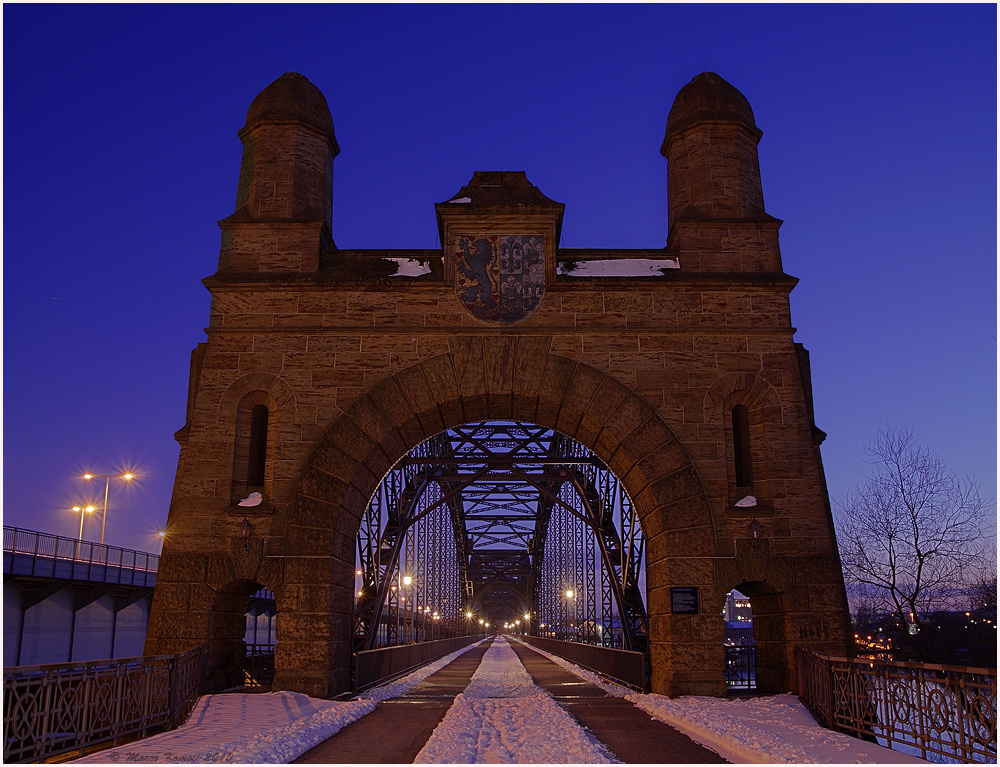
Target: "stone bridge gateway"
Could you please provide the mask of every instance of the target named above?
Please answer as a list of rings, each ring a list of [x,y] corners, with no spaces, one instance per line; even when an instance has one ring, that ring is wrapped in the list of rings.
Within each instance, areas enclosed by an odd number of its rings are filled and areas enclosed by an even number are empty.
[[[304,76],[289,72],[255,97],[240,135],[244,149],[234,214],[223,220],[218,272],[204,280],[212,296],[207,340],[192,352],[186,423],[176,434],[181,450],[145,650],[146,654],[177,653],[207,642],[213,686],[223,688],[241,680],[245,605],[261,586],[273,591],[278,611],[275,687],[326,698],[350,689],[357,539],[361,519],[382,478],[411,450],[435,435],[473,421],[515,420],[553,430],[586,447],[612,470],[631,500],[644,534],[651,690],[663,694],[725,695],[721,610],[727,592],[736,587],[753,600],[760,689],[781,692],[795,688],[795,646],[841,656],[851,647],[850,622],[819,450],[824,433],[814,424],[808,354],[793,338],[788,296],[797,281],[782,271],[777,220],[764,211],[756,146],[762,134],[742,93],[713,72],[698,75],[679,92],[670,111],[661,150],[668,162],[668,240],[665,248],[607,250],[559,248],[563,205],[548,198],[521,172],[479,172],[450,199],[435,205],[442,248],[435,250],[354,250],[337,248],[332,231],[332,160],[340,151],[325,98]],[[696,596],[680,611],[674,595]]]

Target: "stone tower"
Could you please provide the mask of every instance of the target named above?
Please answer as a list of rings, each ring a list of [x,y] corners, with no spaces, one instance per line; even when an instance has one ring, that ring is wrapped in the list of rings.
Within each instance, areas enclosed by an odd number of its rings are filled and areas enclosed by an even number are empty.
[[[442,247],[428,250],[338,249],[331,234],[332,161],[339,149],[321,91],[299,74],[282,75],[253,101],[240,134],[244,148],[235,213],[223,221],[218,271],[204,281],[213,296],[207,338],[193,353],[186,423],[177,434],[181,451],[145,652],[177,652],[208,642],[213,685],[232,685],[241,674],[244,614],[250,595],[263,586],[273,591],[278,611],[275,687],[327,697],[350,686],[355,540],[365,507],[389,467],[422,441],[467,421],[515,419],[558,431],[590,449],[619,477],[639,518],[646,544],[650,668],[653,692],[725,695],[722,612],[726,593],[736,587],[754,601],[759,687],[779,692],[795,689],[795,646],[841,655],[851,647],[849,615],[818,447],[825,435],[814,425],[808,355],[793,339],[788,297],[797,280],[782,271],[777,220],[764,211],[756,147],[761,136],[746,98],[716,74],[704,73],[681,89],[669,114],[661,150],[668,161],[669,234],[666,248],[597,250],[559,248],[563,206],[538,190],[523,172],[481,171],[435,208]],[[255,506],[238,505],[251,492],[261,493]]]
[[[239,134],[244,146],[234,215],[221,222],[223,242],[220,258],[220,270],[238,273],[267,272],[316,272],[319,267],[320,253],[332,249],[333,160],[339,152],[331,116],[324,96],[307,78],[296,73],[286,73],[268,86],[251,102],[245,125]],[[260,248],[260,238],[281,238],[280,247]]]

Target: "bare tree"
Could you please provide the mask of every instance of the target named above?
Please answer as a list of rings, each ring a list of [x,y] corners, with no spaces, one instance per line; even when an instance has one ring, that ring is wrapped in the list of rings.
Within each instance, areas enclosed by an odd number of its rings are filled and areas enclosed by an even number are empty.
[[[885,427],[865,447],[871,469],[866,483],[844,496],[839,508],[838,537],[846,581],[862,585],[866,594],[872,595],[881,611],[892,614],[906,630],[904,634],[918,659],[929,661],[931,649],[924,620],[933,610],[954,609],[955,603],[980,574],[989,549],[986,535],[991,502],[982,498],[976,481],[958,478],[935,453],[918,444],[911,430],[904,427]]]

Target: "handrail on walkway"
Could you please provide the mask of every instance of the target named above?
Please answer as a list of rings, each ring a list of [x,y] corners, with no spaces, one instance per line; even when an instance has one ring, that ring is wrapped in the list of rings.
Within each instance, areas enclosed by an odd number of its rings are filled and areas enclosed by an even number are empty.
[[[523,636],[518,638],[525,643],[539,648],[617,682],[640,691],[647,691],[646,659],[643,653],[542,637],[532,636]]]
[[[174,729],[185,721],[202,690],[207,652],[204,645],[181,654],[71,663],[10,667],[4,668],[4,762],[29,762],[75,751],[83,755],[87,747],[137,734],[144,735],[160,729]]]
[[[935,755],[970,763],[996,762],[997,708],[997,670],[991,669],[834,657],[820,654],[800,647],[796,651],[800,699],[824,727],[857,737],[882,742],[890,748],[901,745],[918,749],[922,758]]]
[[[355,656],[354,692],[359,692],[404,674],[484,638],[487,634],[477,634],[424,642],[393,646],[357,652]]]
[[[8,526],[3,527],[3,550],[5,554],[29,556],[35,559],[53,560],[97,566],[118,568],[143,572],[157,572],[159,556],[154,554],[45,533]],[[14,560],[5,556],[5,572]],[[31,573],[16,573],[35,575],[33,566]]]

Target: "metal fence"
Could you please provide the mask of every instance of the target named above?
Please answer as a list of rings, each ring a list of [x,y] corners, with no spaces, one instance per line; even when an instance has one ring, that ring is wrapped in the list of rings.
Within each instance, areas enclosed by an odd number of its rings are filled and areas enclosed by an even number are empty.
[[[944,757],[964,762],[996,762],[997,686],[995,669],[987,669],[829,657],[800,648],[798,655],[799,692],[801,699],[821,724],[831,729],[869,740],[875,739],[891,748],[905,746],[925,758]]]
[[[724,646],[725,662],[725,667],[724,671],[727,689],[732,690],[752,690],[756,689],[755,647],[751,645]]]
[[[642,691],[647,689],[646,660],[644,653],[603,647],[575,642],[570,642],[534,636],[524,636],[519,638],[524,642],[616,681]]]
[[[446,639],[408,644],[357,652],[355,659],[355,691],[361,691],[400,675],[482,639],[486,635],[471,635]]]
[[[136,586],[155,586],[159,557],[153,554],[12,527],[3,526],[4,573],[25,576],[95,581]]]
[[[86,747],[136,734],[143,735],[158,729],[172,729],[183,723],[195,704],[204,678],[206,652],[203,646],[182,654],[106,661],[11,667],[4,668],[4,762],[34,761],[77,750],[82,754]]]
[[[246,687],[263,687],[272,685],[275,672],[274,659],[275,644],[247,644],[244,664],[245,682]]]

